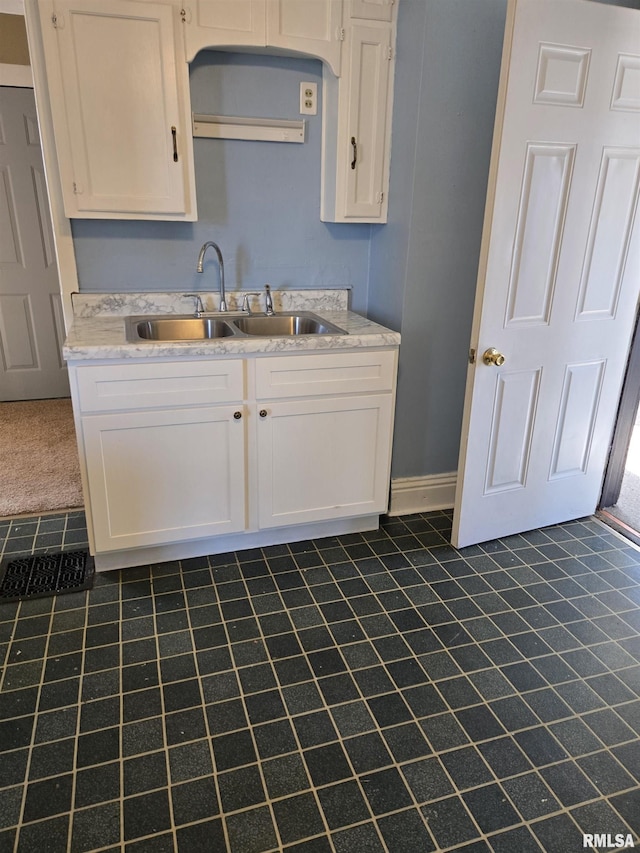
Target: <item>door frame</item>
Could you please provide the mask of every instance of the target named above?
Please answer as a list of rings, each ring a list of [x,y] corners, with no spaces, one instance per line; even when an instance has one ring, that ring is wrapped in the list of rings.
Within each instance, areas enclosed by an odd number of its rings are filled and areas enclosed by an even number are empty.
[[[614,505],[619,498],[626,465],[626,461],[640,401],[640,312],[636,318],[636,323],[632,340],[610,447],[610,451],[604,474],[603,485],[598,510]]]
[[[65,215],[62,198],[62,189],[58,171],[51,110],[46,98],[38,97],[38,92],[46,92],[46,74],[43,57],[42,36],[39,26],[39,11],[38,0],[24,0],[24,5],[30,14],[25,19],[31,62],[31,66],[24,66],[25,71],[15,71],[22,66],[0,64],[0,85],[34,88],[34,92],[47,191],[50,209],[52,230],[58,269],[65,332],[69,330],[73,317],[72,293],[79,289],[76,261],[70,220]],[[16,82],[16,73],[22,82]]]

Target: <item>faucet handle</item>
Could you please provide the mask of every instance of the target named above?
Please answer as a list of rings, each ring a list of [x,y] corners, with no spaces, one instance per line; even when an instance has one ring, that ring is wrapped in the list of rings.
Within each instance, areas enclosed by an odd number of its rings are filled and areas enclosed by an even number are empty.
[[[184,294],[185,298],[195,298],[195,308],[194,312],[196,317],[199,317],[206,312],[200,295],[196,293],[187,293],[189,294]]]
[[[274,313],[273,303],[272,298],[270,285],[265,283],[265,312],[267,316],[272,316]]]
[[[242,306],[241,308],[242,312],[249,314],[251,313],[251,308],[249,302],[249,297],[254,296],[258,296],[261,294],[254,292],[248,292],[243,295]]]

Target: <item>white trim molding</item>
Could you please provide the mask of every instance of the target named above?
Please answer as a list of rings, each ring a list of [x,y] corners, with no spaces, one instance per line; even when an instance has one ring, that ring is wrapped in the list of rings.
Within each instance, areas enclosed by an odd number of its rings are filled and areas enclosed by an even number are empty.
[[[457,471],[451,473],[391,479],[391,497],[388,515],[394,516],[453,508],[454,504],[457,479]]]
[[[24,0],[0,0],[0,13],[9,14],[24,15]]]
[[[31,64],[34,80],[34,90],[42,150],[60,282],[65,329],[69,329],[73,316],[71,294],[79,289],[74,247],[71,228],[71,221],[65,215],[53,130],[53,120],[47,94],[46,74],[40,17],[40,10],[45,17],[53,12],[53,0],[25,0],[25,20],[30,51]]]
[[[26,65],[6,64],[0,63],[0,85],[25,88],[33,88],[33,79],[32,70],[30,65]]]

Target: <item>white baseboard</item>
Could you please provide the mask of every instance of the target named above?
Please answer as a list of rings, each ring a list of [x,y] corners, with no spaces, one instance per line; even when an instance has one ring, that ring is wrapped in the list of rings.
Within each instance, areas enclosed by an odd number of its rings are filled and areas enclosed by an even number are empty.
[[[337,519],[264,529],[153,546],[147,546],[125,550],[97,553],[92,550],[95,560],[95,569],[99,572],[132,567],[226,552],[326,537],[338,536],[360,532],[378,530],[380,518],[378,514]]]
[[[444,474],[430,475],[419,477],[396,478],[391,480],[391,497],[388,515],[394,516],[452,508],[454,504],[457,475],[456,471]]]

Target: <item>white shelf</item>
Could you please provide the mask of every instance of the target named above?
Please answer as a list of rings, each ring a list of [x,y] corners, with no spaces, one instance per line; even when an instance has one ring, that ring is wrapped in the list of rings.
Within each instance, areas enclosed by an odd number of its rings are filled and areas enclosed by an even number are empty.
[[[290,120],[193,114],[193,136],[210,138],[305,143],[305,120],[296,121]]]

